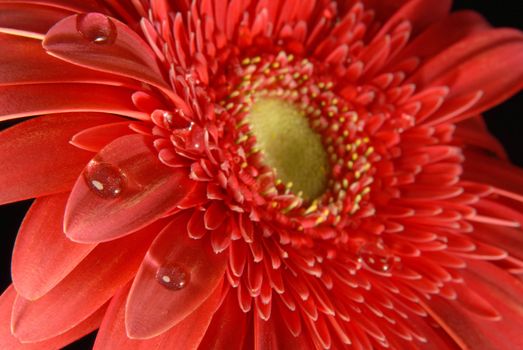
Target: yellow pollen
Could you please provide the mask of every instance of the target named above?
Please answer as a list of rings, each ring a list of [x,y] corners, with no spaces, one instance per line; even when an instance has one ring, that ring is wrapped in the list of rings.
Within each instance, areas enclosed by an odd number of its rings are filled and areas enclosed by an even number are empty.
[[[264,162],[273,169],[278,179],[282,180],[287,186],[291,183],[294,194],[302,191],[304,200],[312,200],[321,196],[326,189],[329,170],[328,156],[321,141],[321,137],[310,128],[308,120],[304,113],[291,103],[278,99],[262,98],[255,102],[252,107],[247,119],[256,138],[258,147],[263,151]]]

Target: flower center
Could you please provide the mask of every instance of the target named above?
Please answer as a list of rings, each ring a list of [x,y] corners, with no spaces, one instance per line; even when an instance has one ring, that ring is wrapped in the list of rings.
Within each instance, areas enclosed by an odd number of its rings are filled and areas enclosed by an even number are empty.
[[[327,154],[322,146],[321,136],[313,131],[309,126],[309,122],[303,111],[295,107],[292,103],[277,98],[262,98],[255,102],[247,116],[247,120],[256,139],[256,143],[262,152],[265,163],[273,169],[277,178],[292,187],[296,194],[302,192],[302,197],[307,200],[312,200],[322,195],[326,188],[329,169],[329,164]]]

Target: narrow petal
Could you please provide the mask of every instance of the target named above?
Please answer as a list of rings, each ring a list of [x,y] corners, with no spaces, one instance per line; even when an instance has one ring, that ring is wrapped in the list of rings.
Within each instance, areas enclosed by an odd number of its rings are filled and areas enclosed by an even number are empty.
[[[469,180],[485,183],[516,193],[523,193],[523,170],[515,166],[504,160],[493,157],[484,153],[470,150],[466,150],[464,152],[466,160],[464,164],[464,171],[463,178]]]
[[[221,283],[213,290],[211,295],[190,314],[170,329],[161,335],[160,334],[161,341],[159,345],[159,349],[165,349],[170,347],[174,344],[184,344],[184,349],[189,350],[197,350],[208,328],[212,318],[222,299],[222,287]]]
[[[14,303],[11,324],[14,335],[24,342],[33,342],[45,340],[64,333],[82,322],[111,298],[117,290],[131,279],[135,274],[151,241],[162,226],[160,222],[141,231],[120,240],[99,245],[67,276],[56,286],[41,298],[35,301],[28,301],[19,295]]]
[[[26,343],[22,344],[11,332],[10,323],[13,305],[17,296],[15,289],[11,285],[0,297],[0,349],[17,350],[15,349],[26,350],[59,349],[93,331],[99,327],[107,306],[103,306],[75,327],[65,333],[53,338],[41,342],[31,343]]]
[[[39,5],[44,4],[48,6],[59,8],[75,12],[103,11],[104,9],[97,0],[46,0],[44,1],[40,0],[10,0],[6,2],[17,3],[35,5]]]
[[[127,336],[125,325],[125,308],[126,300],[129,294],[130,284],[124,287],[113,297],[99,330],[93,350],[114,349],[155,350],[160,350],[170,348],[174,344],[183,344],[184,349],[190,350],[197,349],[200,344],[218,304],[221,300],[221,287],[219,286],[208,299],[191,314],[175,326],[156,337],[146,340],[132,339]]]
[[[43,44],[48,53],[61,59],[78,65],[98,70],[117,74],[132,78],[149,83],[167,91],[169,89],[161,74],[154,54],[148,45],[141,39],[139,35],[124,24],[117,20],[98,13],[90,13],[79,15],[73,15],[56,24],[47,34]],[[104,32],[106,42],[94,42],[101,39],[95,35]],[[94,33],[94,37],[90,38],[90,33]]]
[[[106,124],[83,130],[73,136],[70,142],[75,146],[80,148],[94,152],[98,152],[115,139],[123,136],[133,134],[133,132],[129,127],[130,122],[120,122],[116,123]]]
[[[121,87],[90,84],[67,84],[41,84],[0,87],[0,121],[42,114],[73,112],[103,112],[117,114],[139,119],[149,119],[148,115],[135,109],[131,99],[132,91]]]
[[[75,148],[68,143],[72,136],[83,129],[120,120],[116,117],[103,114],[97,114],[77,113],[46,116],[37,118],[24,122],[5,130],[0,133],[0,163],[2,167],[0,174],[0,181],[2,188],[0,195],[0,204],[12,202],[60,192],[69,191],[82,169],[92,156],[91,153]]]
[[[312,340],[304,334],[297,337],[293,336],[282,322],[281,317],[273,317],[266,321],[262,320],[256,313],[254,316],[254,345],[255,349],[262,350],[285,349],[298,349],[311,350],[314,348]],[[317,343],[317,348],[320,348]]]
[[[57,8],[46,6],[20,4],[6,3],[2,3],[0,6],[0,32],[29,37],[30,38],[42,40],[46,32],[57,22],[63,18],[72,14],[72,12],[64,9]],[[6,45],[1,46],[6,48]]]
[[[210,242],[206,239],[193,240],[188,236],[186,227],[190,216],[180,213],[160,234],[151,246],[135,279],[127,302],[126,319],[127,334],[133,338],[151,338],[176,325],[197,309],[213,292],[223,279],[225,272],[227,257],[226,253],[216,254],[212,251]]]
[[[13,254],[11,271],[14,285],[18,293],[27,299],[32,300],[40,298],[57,284],[83,260],[96,245],[78,244],[68,240],[63,232],[63,214],[69,193],[65,193],[36,199],[25,217],[16,239]]]
[[[455,135],[456,139],[464,143],[468,148],[473,147],[477,149],[486,151],[488,153],[495,154],[501,159],[508,159],[505,151],[501,143],[489,132],[485,123],[482,117],[478,115],[478,117],[467,119],[457,124],[456,123]]]
[[[450,10],[452,1],[448,0],[412,0],[404,3],[384,25],[376,36],[374,40],[378,40],[384,35],[388,33],[402,22],[406,20],[410,22],[412,26],[414,36],[431,24],[446,17]],[[380,4],[375,7],[379,8]]]
[[[131,233],[155,221],[174,208],[192,189],[195,183],[189,179],[186,170],[167,167],[160,162],[149,138],[141,135],[129,135],[117,139],[104,148],[89,164],[77,181],[71,193],[66,209],[64,223],[65,232],[73,241],[84,242],[99,242],[111,240]],[[106,193],[116,182],[118,185],[117,192]]]
[[[371,9],[376,12],[376,16],[377,20],[381,21],[385,21],[391,16],[398,11],[399,8],[404,4],[410,0],[362,0],[363,4],[365,5],[365,9]],[[342,2],[338,5],[343,6],[345,2]],[[346,3],[353,3],[357,1],[351,1]]]
[[[445,49],[469,36],[483,32],[491,27],[478,13],[470,11],[462,11],[451,14],[444,19],[433,24],[414,39],[398,56],[395,60],[395,62],[410,58],[414,56],[422,60],[432,57]]]
[[[476,115],[510,97],[523,87],[523,34],[517,31],[508,29],[499,29],[475,35],[452,46],[427,62],[409,81],[417,85],[421,89],[429,85],[436,86],[447,86],[451,89],[446,104],[450,104],[455,100],[480,92],[482,93],[481,98],[475,102],[473,106],[460,113],[456,120],[460,120],[468,116]],[[434,124],[434,121],[447,120],[442,112],[436,112],[428,121]],[[443,106],[442,111],[449,113]]]
[[[232,350],[238,350],[245,349],[246,336],[250,322],[247,318],[247,314],[242,311],[238,305],[237,294],[236,290],[230,289],[222,304],[214,315],[200,346],[201,349]]]
[[[94,71],[70,64],[49,55],[42,49],[41,41],[23,37],[3,34],[0,33],[0,41],[2,44],[0,47],[0,86],[8,85],[31,84],[75,82],[84,83],[99,83],[111,85],[124,85],[136,88],[140,88],[137,83],[131,83],[131,80],[118,76],[101,72]],[[40,23],[39,20],[33,20],[34,23]]]
[[[466,38],[460,41],[440,52],[429,60],[409,79],[408,83],[414,83],[419,88],[423,88],[432,85],[433,81],[461,66],[466,67],[465,61],[478,55],[509,43],[521,41],[523,36],[520,32],[510,29],[496,29],[485,32],[481,31],[475,35]]]
[[[493,321],[473,314],[460,307],[453,301],[448,301],[438,297],[425,302],[429,312],[437,321],[454,339],[462,348],[476,349],[481,343],[481,349],[504,350],[523,348],[523,338],[521,337],[520,322],[523,311],[523,305],[521,301],[521,295],[523,295],[523,285],[518,280],[487,262],[475,261],[467,261],[468,269],[462,272],[467,287],[478,293],[495,307],[501,316],[501,320]]]
[[[131,339],[127,336],[125,328],[125,304],[130,288],[130,283],[126,286],[122,287],[118,293],[112,298],[99,330],[93,350],[118,349],[141,350],[153,350],[158,349],[159,339],[162,336],[146,340],[137,340]]]

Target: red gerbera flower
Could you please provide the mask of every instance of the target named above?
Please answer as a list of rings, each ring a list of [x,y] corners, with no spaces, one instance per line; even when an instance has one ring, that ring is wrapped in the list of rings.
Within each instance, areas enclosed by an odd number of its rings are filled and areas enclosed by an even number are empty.
[[[0,298],[0,348],[58,348],[99,327],[96,349],[343,349],[467,349],[521,349],[523,255],[522,173],[510,165],[498,143],[487,133],[478,115],[523,87],[523,33],[509,29],[494,29],[472,11],[449,14],[450,0],[304,0],[132,0],[21,0],[0,2],[0,120],[36,116],[0,133],[0,203],[36,198],[21,227],[14,250],[12,268],[13,285]]]

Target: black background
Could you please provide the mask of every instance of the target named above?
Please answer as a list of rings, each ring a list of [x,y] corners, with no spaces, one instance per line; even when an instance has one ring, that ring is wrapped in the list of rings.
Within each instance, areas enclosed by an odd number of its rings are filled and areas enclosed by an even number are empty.
[[[522,139],[523,125],[523,94],[522,92],[505,103],[485,113],[487,122],[490,130],[504,145],[513,162],[523,168],[523,143]],[[0,207],[0,230],[1,234],[0,253],[0,290],[4,290],[10,284],[10,263],[11,253],[17,230],[22,220],[24,214],[30,206],[31,200]],[[495,27],[515,27],[523,29],[523,13],[520,0],[501,0],[497,1],[487,0],[457,0],[454,5],[454,9],[473,9],[479,12],[489,20]],[[67,349],[90,349],[95,336],[91,335],[74,344],[70,345]]]

